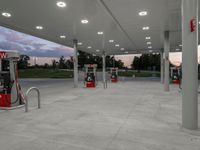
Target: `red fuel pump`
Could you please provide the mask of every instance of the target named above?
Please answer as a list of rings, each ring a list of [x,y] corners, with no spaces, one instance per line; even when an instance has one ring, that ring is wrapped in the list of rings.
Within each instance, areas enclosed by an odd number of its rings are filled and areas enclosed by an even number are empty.
[[[16,51],[10,51],[0,50],[0,109],[12,109],[18,107],[23,106],[24,102],[24,97],[21,91],[20,84],[19,86],[18,80],[18,76],[17,61],[19,60],[20,56],[18,52]]]
[[[117,83],[118,81],[118,68],[111,68],[110,73],[111,71],[111,82],[113,83]]]
[[[96,74],[97,65],[95,64],[88,64],[84,66],[85,68],[85,83],[84,81],[85,87],[89,88],[93,88],[96,87],[97,83]]]

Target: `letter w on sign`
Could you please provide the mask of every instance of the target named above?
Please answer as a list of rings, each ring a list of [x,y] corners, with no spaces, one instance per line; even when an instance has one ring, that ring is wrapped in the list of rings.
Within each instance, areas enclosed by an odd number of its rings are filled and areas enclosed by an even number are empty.
[[[3,59],[7,58],[7,53],[5,52],[0,52],[0,59]]]

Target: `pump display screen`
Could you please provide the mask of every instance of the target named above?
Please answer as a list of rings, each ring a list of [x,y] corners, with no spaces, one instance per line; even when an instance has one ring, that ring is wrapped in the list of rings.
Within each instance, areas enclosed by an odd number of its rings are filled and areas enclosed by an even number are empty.
[[[95,81],[95,77],[94,73],[90,72],[88,72],[86,78],[86,82],[94,82]]]
[[[6,93],[4,92],[9,93],[11,92],[12,84],[10,80],[10,73],[5,71],[1,72],[0,73],[0,81],[1,93]]]

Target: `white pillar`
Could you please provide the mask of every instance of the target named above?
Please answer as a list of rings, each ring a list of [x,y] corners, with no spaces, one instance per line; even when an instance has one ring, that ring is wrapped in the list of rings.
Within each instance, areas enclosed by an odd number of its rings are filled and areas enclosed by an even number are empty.
[[[168,92],[169,90],[169,55],[170,47],[170,43],[169,39],[170,33],[169,31],[165,31],[164,34],[164,52],[165,66],[164,82],[164,91]]]
[[[182,103],[182,126],[185,128],[189,129],[194,130],[198,128],[198,57],[197,53],[198,47],[198,0],[182,0],[182,43],[183,47],[182,54]],[[193,19],[196,21],[196,28],[194,32],[191,31],[190,24]]]
[[[107,88],[106,81],[106,56],[105,52],[103,52],[102,57],[102,62],[103,60],[102,65],[102,75],[103,85],[104,89]]]
[[[160,76],[161,82],[163,85],[164,81],[164,62],[163,55],[163,51],[161,51],[160,54]]]
[[[73,59],[74,63],[74,87],[77,88],[78,86],[78,54],[77,45],[78,41],[77,40],[73,40],[74,50],[74,55]]]

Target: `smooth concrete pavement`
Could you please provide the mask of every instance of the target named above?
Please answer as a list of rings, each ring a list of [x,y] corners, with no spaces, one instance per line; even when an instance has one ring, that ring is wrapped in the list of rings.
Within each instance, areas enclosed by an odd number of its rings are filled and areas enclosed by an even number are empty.
[[[22,86],[24,91],[32,86],[36,86],[40,88],[41,92],[42,107],[39,111],[37,108],[36,98],[33,93],[30,97],[30,108],[28,113],[24,113],[24,108],[11,111],[0,111],[0,150],[200,150],[200,134],[196,130],[194,135],[181,129],[181,96],[176,85],[171,85],[169,94],[163,91],[163,86],[159,81],[149,80],[138,80],[120,82],[116,84],[108,83],[108,89],[103,89],[103,84],[99,82],[98,87],[94,89],[83,88],[83,82],[79,82],[79,88],[74,89],[73,80],[55,79],[26,79],[21,81]]]

